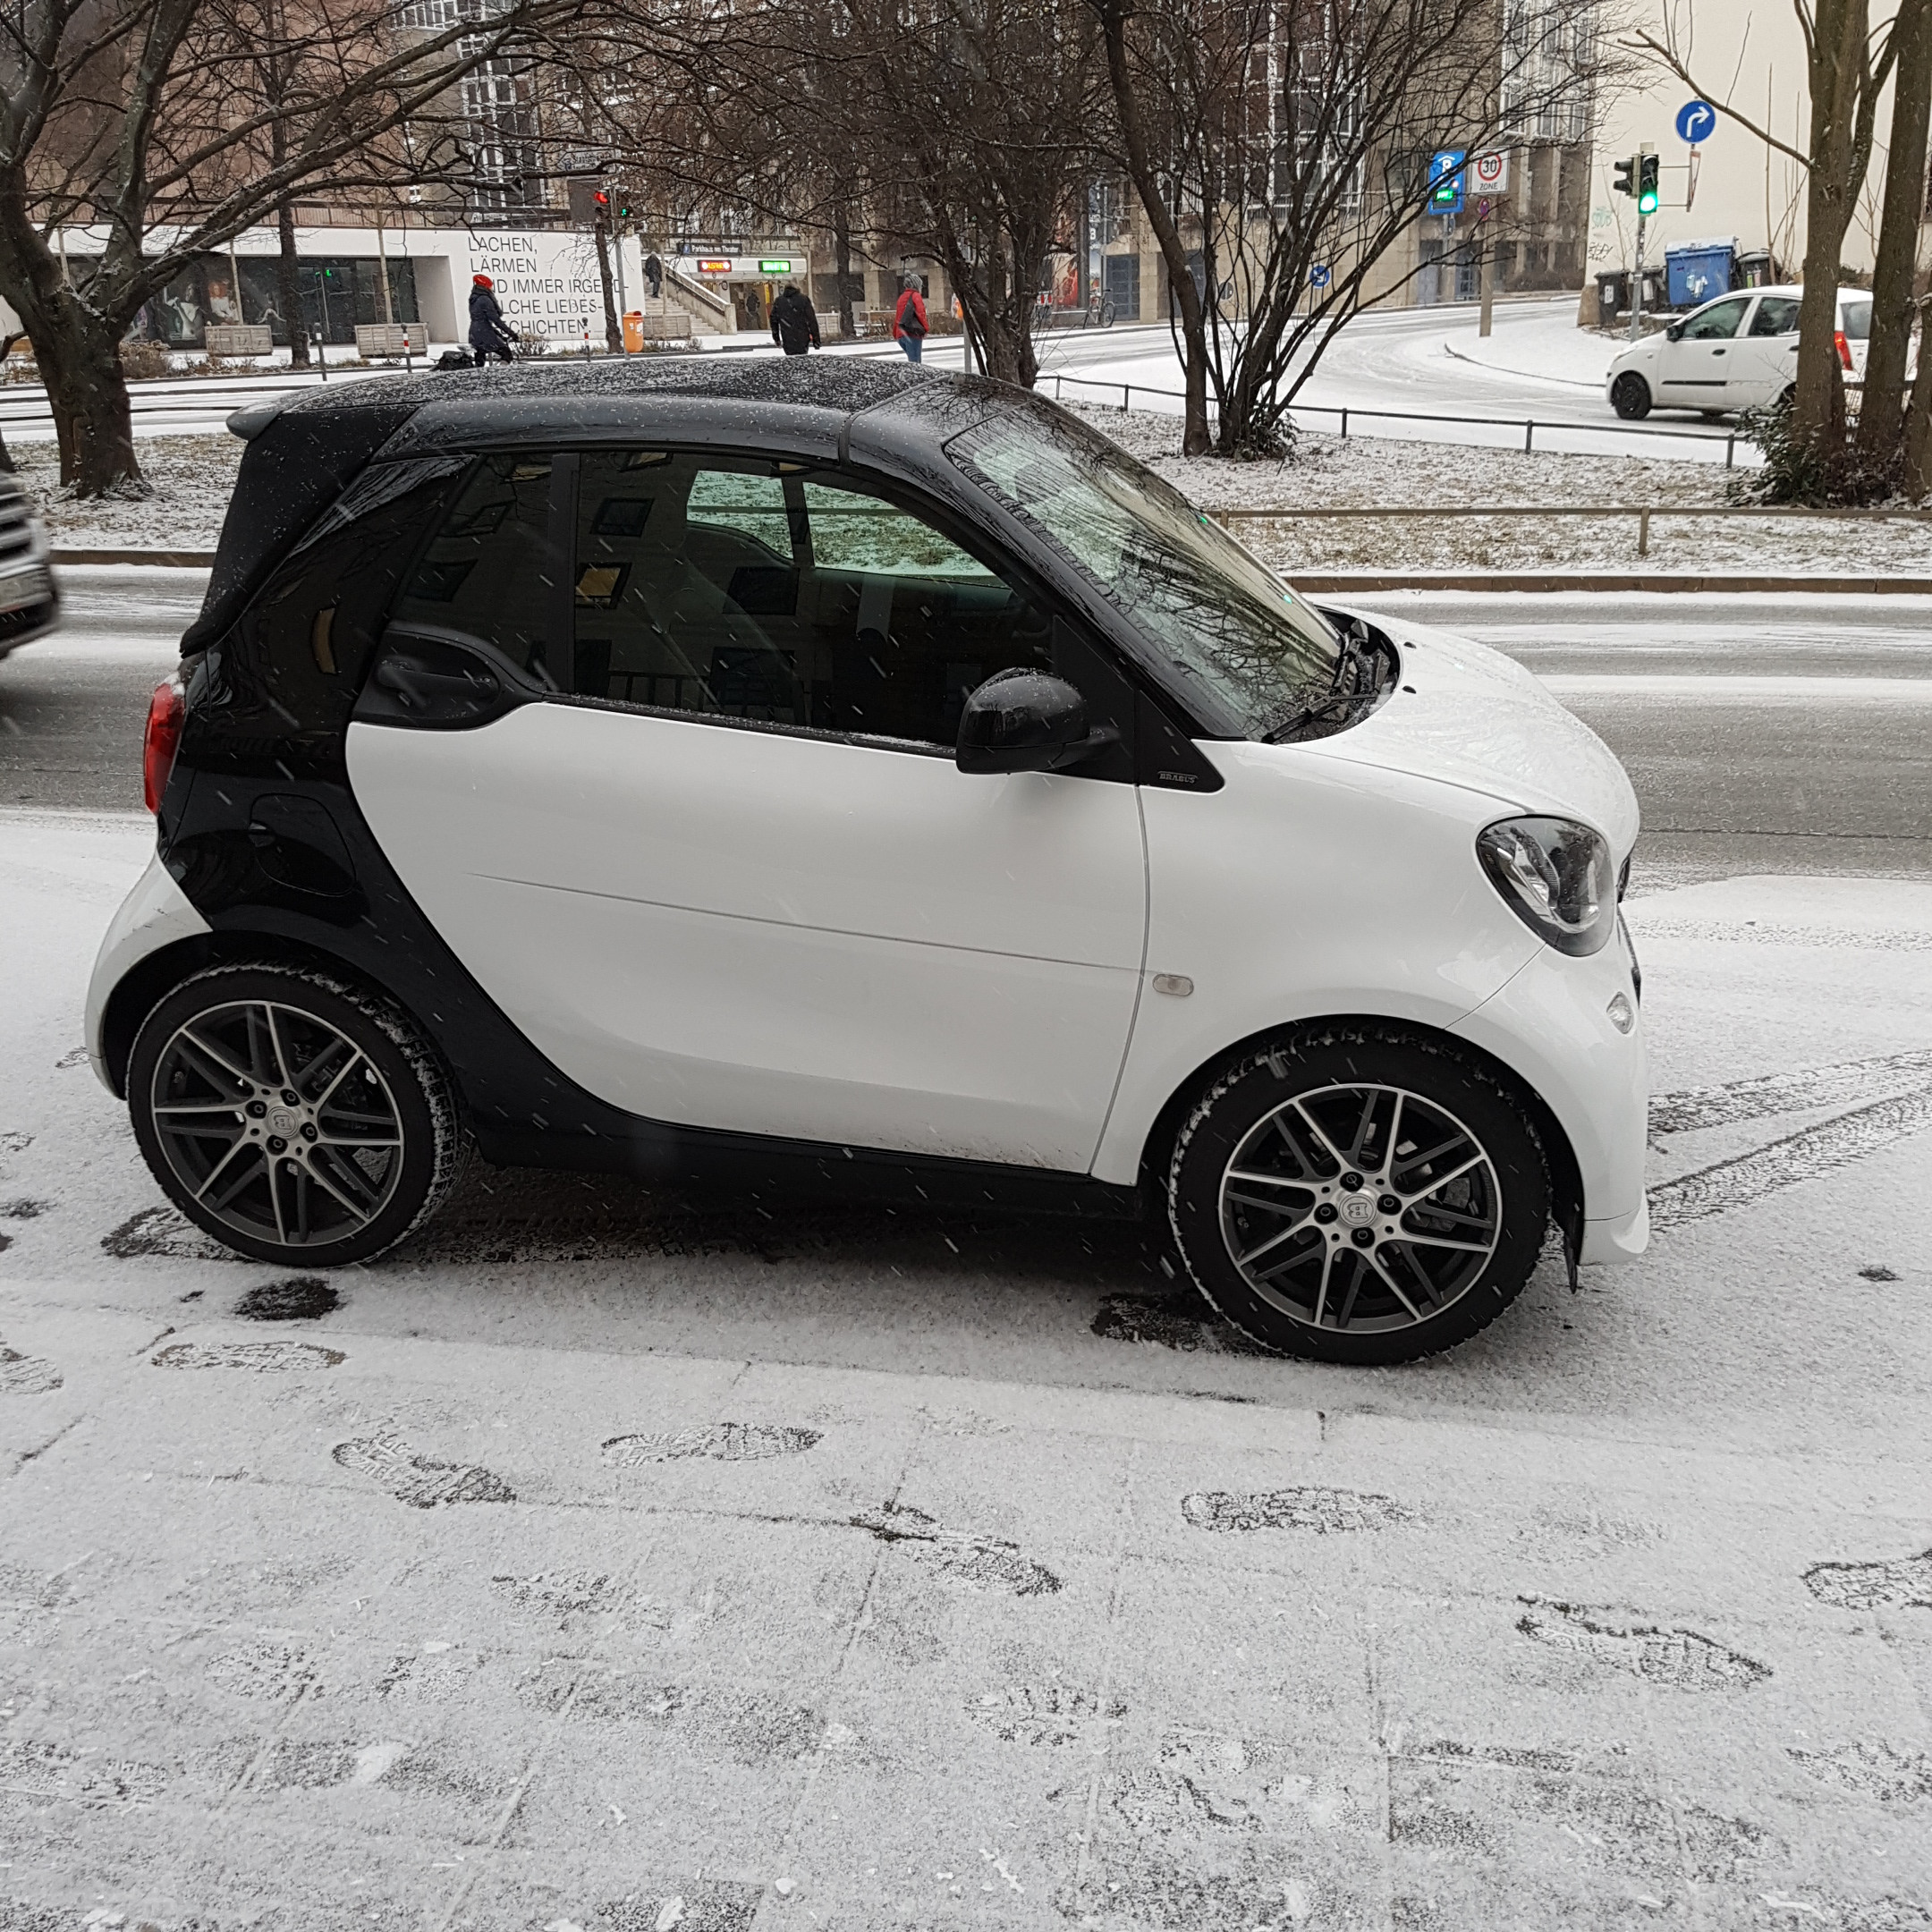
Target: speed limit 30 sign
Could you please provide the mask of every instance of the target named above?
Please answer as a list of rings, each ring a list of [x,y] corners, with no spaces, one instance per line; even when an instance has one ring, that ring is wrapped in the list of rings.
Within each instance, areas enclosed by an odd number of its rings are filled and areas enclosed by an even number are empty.
[[[1506,150],[1475,155],[1468,164],[1467,174],[1470,191],[1479,194],[1496,195],[1507,188],[1509,176],[1509,156]]]

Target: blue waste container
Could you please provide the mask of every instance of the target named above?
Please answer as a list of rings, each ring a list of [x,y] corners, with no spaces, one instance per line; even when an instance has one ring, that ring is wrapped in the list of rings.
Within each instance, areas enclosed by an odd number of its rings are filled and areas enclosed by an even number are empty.
[[[1693,309],[1730,291],[1733,285],[1732,272],[1736,249],[1734,239],[1690,243],[1665,250],[1667,299],[1672,309]]]

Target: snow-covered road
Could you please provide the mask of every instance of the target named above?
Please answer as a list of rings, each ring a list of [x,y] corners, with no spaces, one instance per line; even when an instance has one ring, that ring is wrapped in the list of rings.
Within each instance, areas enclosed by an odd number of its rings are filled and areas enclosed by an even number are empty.
[[[1324,1370],[1253,1358],[1146,1264],[1131,1231],[822,1209],[779,1218],[568,1178],[489,1175],[416,1247],[380,1267],[294,1283],[207,1247],[160,1204],[119,1110],[74,1055],[88,956],[150,836],[137,817],[0,815],[0,1926],[742,1932],[748,1928],[1774,1928],[1904,1932],[1932,1921],[1932,886],[1885,879],[1730,878],[1633,901],[1657,1082],[1651,1255],[1570,1292],[1549,1264],[1496,1328],[1449,1358],[1394,1374]]]

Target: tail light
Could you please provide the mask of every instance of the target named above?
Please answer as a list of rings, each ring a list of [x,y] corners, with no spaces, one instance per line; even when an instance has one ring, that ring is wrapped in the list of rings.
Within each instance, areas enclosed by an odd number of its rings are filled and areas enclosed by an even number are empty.
[[[157,812],[179,749],[185,708],[183,686],[177,674],[159,684],[152,695],[147,718],[143,746],[143,778],[146,807],[151,812]]]
[[[1853,368],[1853,359],[1845,332],[1841,328],[1835,333],[1835,344],[1843,369],[1850,372]]]

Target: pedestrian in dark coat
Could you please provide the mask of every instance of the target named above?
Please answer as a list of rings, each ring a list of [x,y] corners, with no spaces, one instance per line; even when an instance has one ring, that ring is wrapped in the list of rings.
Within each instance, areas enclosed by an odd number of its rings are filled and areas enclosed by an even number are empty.
[[[470,322],[469,339],[478,366],[485,365],[493,354],[506,363],[513,360],[510,346],[512,332],[504,319],[502,309],[495,295],[493,281],[488,275],[475,275],[469,301]]]
[[[661,299],[664,274],[663,264],[656,252],[652,250],[644,259],[642,268],[652,300]]]
[[[895,308],[894,318],[894,332],[908,359],[916,363],[921,360],[923,342],[928,331],[926,306],[916,281],[908,277]]]
[[[771,311],[771,335],[787,357],[801,356],[822,345],[816,314],[809,301],[793,284],[787,284],[774,303]]]

